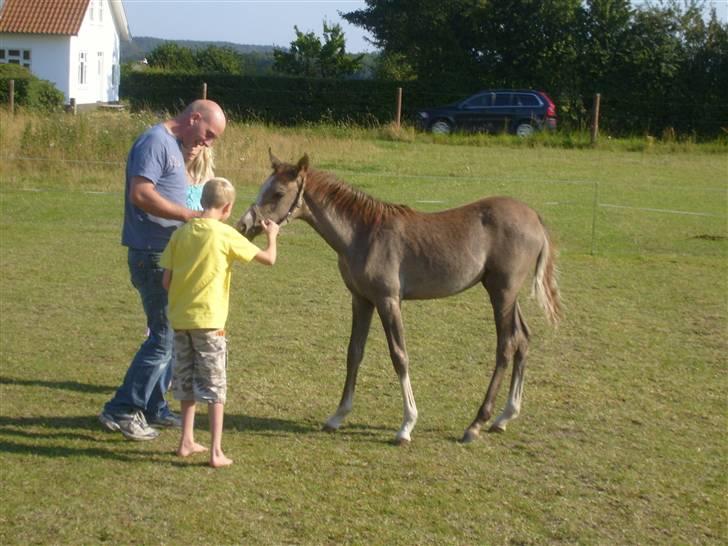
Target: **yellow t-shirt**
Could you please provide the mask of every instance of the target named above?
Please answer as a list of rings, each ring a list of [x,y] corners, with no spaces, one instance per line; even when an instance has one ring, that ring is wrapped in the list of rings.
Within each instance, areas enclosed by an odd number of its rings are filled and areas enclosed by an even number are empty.
[[[250,262],[260,249],[227,224],[214,219],[196,218],[191,220],[174,232],[161,257],[160,266],[172,271],[172,278],[168,296],[169,301],[168,316],[172,327],[177,330],[208,328],[224,328],[228,313],[230,284],[233,261]]]

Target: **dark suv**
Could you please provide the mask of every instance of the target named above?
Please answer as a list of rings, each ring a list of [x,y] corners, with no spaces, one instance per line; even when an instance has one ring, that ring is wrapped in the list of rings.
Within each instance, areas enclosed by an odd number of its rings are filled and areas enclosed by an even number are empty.
[[[531,90],[485,90],[463,100],[446,106],[418,111],[417,122],[420,128],[435,133],[446,134],[456,130],[472,132],[479,131],[494,132],[507,131],[522,137],[530,136],[537,130],[547,129],[552,130],[557,127],[556,106],[545,92]]]

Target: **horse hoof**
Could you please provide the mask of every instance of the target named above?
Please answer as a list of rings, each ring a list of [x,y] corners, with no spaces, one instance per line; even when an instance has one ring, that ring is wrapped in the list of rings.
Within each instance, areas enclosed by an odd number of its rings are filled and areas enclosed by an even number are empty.
[[[322,428],[322,431],[329,433],[333,433],[337,431],[338,430],[337,428],[325,423]]]
[[[410,445],[411,444],[411,440],[410,439],[402,438],[395,438],[394,442],[393,442],[395,446],[402,447],[406,447]]]
[[[471,443],[472,442],[479,437],[478,433],[471,430],[466,430],[463,436],[460,441],[460,443],[465,444]]]
[[[504,433],[506,429],[505,425],[503,425],[493,424],[489,429],[488,433]]]

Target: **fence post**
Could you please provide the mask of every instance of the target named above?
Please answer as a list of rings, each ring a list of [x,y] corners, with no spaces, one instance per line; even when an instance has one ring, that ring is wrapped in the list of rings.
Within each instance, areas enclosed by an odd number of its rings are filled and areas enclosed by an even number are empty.
[[[399,130],[401,125],[402,98],[402,88],[398,86],[397,91],[396,110],[396,114],[395,125],[397,130]]]
[[[202,99],[207,99],[207,83],[205,82],[203,82],[202,87]]]
[[[9,105],[9,111],[11,115],[14,115],[14,111],[15,99],[14,95],[15,91],[15,80],[11,79],[8,83]]]
[[[71,114],[75,116],[77,114],[77,110],[76,99],[74,98],[70,98],[69,105],[69,107]]]
[[[598,131],[600,111],[600,93],[596,93],[594,97],[594,102],[592,116],[591,139],[591,143],[593,146],[596,142],[598,137]]]

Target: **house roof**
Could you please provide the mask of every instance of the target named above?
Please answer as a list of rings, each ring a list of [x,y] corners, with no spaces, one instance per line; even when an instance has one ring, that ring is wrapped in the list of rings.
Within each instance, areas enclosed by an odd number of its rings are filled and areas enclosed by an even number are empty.
[[[75,36],[79,33],[84,17],[91,0],[4,0],[0,0],[0,32],[14,33],[46,34]],[[121,38],[128,41],[130,38],[127,20],[120,0],[110,0],[110,5],[117,29]]]

